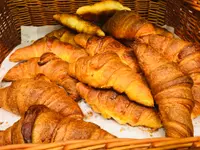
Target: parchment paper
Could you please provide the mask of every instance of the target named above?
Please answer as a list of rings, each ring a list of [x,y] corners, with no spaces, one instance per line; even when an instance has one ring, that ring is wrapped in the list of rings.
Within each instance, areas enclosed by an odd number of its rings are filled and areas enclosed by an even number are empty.
[[[123,138],[141,138],[160,137],[164,137],[165,133],[163,129],[159,129],[159,130],[154,132],[150,132],[150,129],[142,127],[132,127],[128,125],[121,125],[111,119],[109,119],[111,120],[105,119],[100,115],[92,111],[90,107],[82,100],[82,101],[78,103],[82,110],[86,117],[85,116],[85,121],[92,122],[98,125],[105,130],[118,137]],[[42,37],[53,30],[60,28],[60,26],[44,26],[40,27],[26,26],[22,26],[21,29],[21,44],[16,47],[11,53],[13,53],[16,49],[29,45],[36,40]],[[10,126],[20,118],[20,117],[6,111],[2,109],[0,109],[0,130],[4,130]],[[9,55],[2,63],[0,70],[0,87],[5,87],[9,85],[11,84],[9,83],[1,82],[1,81],[3,77],[10,68],[11,68],[18,63],[9,62]],[[200,136],[200,117],[197,118],[193,120],[193,121],[195,133],[195,136]],[[166,28],[172,32],[173,32],[173,28],[165,26],[165,28]]]

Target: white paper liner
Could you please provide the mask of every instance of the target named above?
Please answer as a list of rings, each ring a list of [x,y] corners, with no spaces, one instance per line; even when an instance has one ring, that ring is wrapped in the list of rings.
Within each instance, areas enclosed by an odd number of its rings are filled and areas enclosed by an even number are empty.
[[[95,113],[83,100],[79,102],[79,105],[83,112],[85,116],[86,116],[84,120],[90,122],[92,122],[98,125],[103,129],[116,136],[120,138],[136,138],[140,139],[141,138],[164,137],[165,135],[163,128],[159,129],[159,130],[154,132],[150,132],[150,129],[142,127],[132,127],[128,125],[121,125],[111,119],[104,119],[101,115],[96,113]],[[21,29],[21,41],[22,43],[16,47],[15,48],[10,54],[14,52],[16,49],[29,45],[34,41],[42,37],[53,30],[60,28],[60,26],[55,25],[57,26],[44,26],[40,27],[28,26],[22,26]],[[0,109],[0,130],[4,130],[10,126],[20,118],[20,117],[10,113],[2,109]],[[1,82],[4,76],[10,68],[11,68],[18,63],[9,62],[9,54],[2,63],[0,70],[0,87],[4,87],[10,85],[10,83]],[[197,118],[193,120],[194,130],[194,135],[196,136],[200,136],[200,117]],[[171,27],[163,26],[167,29],[172,32],[173,32],[173,28]]]

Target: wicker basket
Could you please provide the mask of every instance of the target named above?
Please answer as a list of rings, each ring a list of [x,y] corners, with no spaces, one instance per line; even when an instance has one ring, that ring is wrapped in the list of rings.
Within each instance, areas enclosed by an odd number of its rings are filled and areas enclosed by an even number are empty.
[[[89,4],[95,3],[100,0],[86,0],[88,1],[80,0],[0,0],[0,65],[3,60],[11,51],[14,47],[20,43],[20,25],[35,25],[33,26],[52,25],[57,23],[52,19],[52,15],[56,13],[63,13],[65,12],[74,13],[78,7]],[[200,42],[200,0],[120,0],[124,5],[129,7],[137,12],[154,24],[161,26],[166,24],[175,28],[175,33],[184,39],[195,42]],[[146,148],[155,149],[200,149],[200,137],[193,137],[189,138],[176,139],[168,138],[158,138],[137,140],[135,139],[125,139],[103,140],[87,140],[69,141],[61,143],[41,144],[33,144],[11,145],[0,147],[0,149],[32,149],[36,150],[43,149],[55,150],[66,149],[80,149],[84,150],[93,149],[110,149],[114,150],[131,149],[148,149]]]

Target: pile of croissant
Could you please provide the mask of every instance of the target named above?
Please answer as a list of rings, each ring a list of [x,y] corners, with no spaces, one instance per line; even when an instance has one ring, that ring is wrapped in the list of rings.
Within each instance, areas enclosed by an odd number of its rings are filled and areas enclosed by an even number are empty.
[[[65,27],[53,31],[29,46],[18,49],[10,55],[9,59],[13,62],[21,62],[8,71],[3,80],[13,82],[10,86],[0,89],[0,107],[23,117],[11,127],[4,131],[0,132],[0,145],[23,143],[45,143],[70,140],[75,139],[100,139],[117,138],[94,124],[83,121],[83,114],[77,103],[82,98],[95,112],[99,113],[105,118],[116,120],[120,124],[128,124],[131,126],[143,126],[151,128],[154,130],[164,127],[167,137],[189,137],[194,135],[192,119],[200,115],[200,46],[174,37],[173,34],[162,28],[156,26],[150,23],[128,8],[116,1],[102,1],[92,5],[80,7],[75,14],[57,14],[52,17]]]

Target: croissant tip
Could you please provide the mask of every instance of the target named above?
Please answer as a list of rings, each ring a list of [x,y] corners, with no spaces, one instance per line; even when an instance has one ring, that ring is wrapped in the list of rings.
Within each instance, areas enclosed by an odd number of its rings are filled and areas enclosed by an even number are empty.
[[[81,7],[76,10],[76,14],[81,15],[82,13],[82,9],[81,11],[82,8]]]
[[[150,107],[154,107],[154,101],[148,101],[147,100],[146,105]]]
[[[123,10],[130,11],[131,11],[131,8],[125,6],[124,5]]]
[[[140,104],[148,107],[154,107],[155,106],[154,101],[153,99],[148,99],[148,98],[144,100],[143,98],[143,101],[141,101],[142,97],[139,101],[133,100]]]
[[[59,14],[55,14],[54,16],[53,14],[53,18],[56,20],[59,20],[60,16]]]
[[[97,35],[100,36],[105,36],[105,34],[102,30],[98,30],[100,31],[97,31]]]
[[[12,53],[9,58],[9,61],[13,62],[14,60],[13,56],[14,58],[14,55]]]

